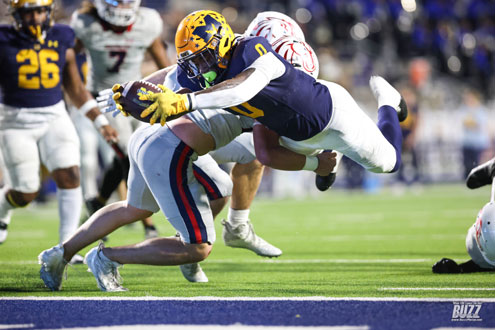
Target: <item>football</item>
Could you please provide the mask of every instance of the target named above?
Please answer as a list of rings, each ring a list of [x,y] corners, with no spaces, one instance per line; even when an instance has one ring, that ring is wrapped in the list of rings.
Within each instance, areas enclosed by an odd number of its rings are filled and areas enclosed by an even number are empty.
[[[139,100],[139,96],[144,94],[159,93],[163,91],[156,85],[150,82],[143,80],[138,81],[131,81],[123,84],[118,91],[123,95],[119,98],[119,102],[122,106],[125,111],[138,120],[149,123],[150,119],[153,114],[151,114],[144,118],[139,117],[143,111],[153,103],[151,101],[147,101]]]

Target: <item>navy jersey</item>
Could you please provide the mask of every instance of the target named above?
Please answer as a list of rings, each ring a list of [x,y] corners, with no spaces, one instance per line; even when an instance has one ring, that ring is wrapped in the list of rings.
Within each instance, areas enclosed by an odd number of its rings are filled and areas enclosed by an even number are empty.
[[[327,87],[317,82],[314,78],[300,70],[296,69],[275,52],[265,38],[259,37],[248,37],[239,40],[234,50],[228,67],[222,80],[230,79],[245,70],[257,59],[268,52],[272,53],[284,63],[286,71],[282,76],[273,80],[248,102],[226,109],[233,113],[250,117],[255,119],[280,135],[298,141],[309,139],[324,129],[330,120],[332,113],[332,100]],[[181,86],[189,88],[194,91],[200,90],[199,85],[189,80],[183,71],[178,70],[178,79]]]
[[[3,94],[3,103],[15,107],[46,107],[57,103],[63,98],[61,85],[66,58],[66,50],[73,47],[75,38],[73,30],[69,26],[56,24],[47,31],[45,40],[43,44],[18,32],[13,26],[0,25],[0,84]]]

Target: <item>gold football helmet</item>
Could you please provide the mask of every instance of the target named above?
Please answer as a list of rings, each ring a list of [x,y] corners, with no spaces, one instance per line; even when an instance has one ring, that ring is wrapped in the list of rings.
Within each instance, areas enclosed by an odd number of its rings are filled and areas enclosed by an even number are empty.
[[[197,79],[202,76],[206,87],[213,85],[223,70],[227,68],[231,50],[235,36],[231,28],[226,21],[223,15],[211,10],[201,10],[192,13],[185,17],[180,23],[175,36],[175,43],[178,60],[178,65],[185,70],[190,79]]]
[[[53,0],[10,0],[9,5],[9,11],[13,16],[15,20],[15,26],[17,30],[21,31],[43,43],[46,32],[52,24]],[[34,11],[37,10],[46,10],[46,18],[44,21],[40,22],[34,20],[26,21],[21,14],[24,12]]]

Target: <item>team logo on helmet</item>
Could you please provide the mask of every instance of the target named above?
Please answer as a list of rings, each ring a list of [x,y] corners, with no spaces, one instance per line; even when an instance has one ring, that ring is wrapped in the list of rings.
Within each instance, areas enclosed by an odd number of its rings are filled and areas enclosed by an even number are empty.
[[[176,35],[175,42],[178,60],[178,65],[187,72],[189,78],[194,79],[200,78],[206,81],[205,88],[213,84],[221,71],[227,67],[229,54],[235,37],[233,32],[223,16],[216,12],[208,10],[200,10],[192,13],[185,17],[179,25]]]

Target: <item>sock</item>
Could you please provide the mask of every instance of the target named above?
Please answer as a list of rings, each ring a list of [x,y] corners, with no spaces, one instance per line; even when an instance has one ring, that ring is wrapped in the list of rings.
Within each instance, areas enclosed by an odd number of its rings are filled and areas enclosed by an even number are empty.
[[[10,223],[12,211],[15,207],[7,201],[6,194],[6,193],[10,188],[5,187],[1,189],[0,190],[0,222],[2,222],[8,225]]]
[[[111,166],[105,171],[103,180],[99,190],[99,194],[103,199],[108,200],[113,192],[117,189],[122,179],[125,179],[126,169],[122,161],[115,157],[113,162]]]
[[[250,209],[242,210],[235,210],[229,207],[227,220],[233,227],[237,227],[239,225],[247,223],[249,220],[249,215]]]
[[[70,189],[62,189],[58,188],[56,193],[58,202],[58,206],[60,222],[59,233],[59,242],[62,243],[75,233],[78,227],[83,202],[82,195],[82,191],[80,187]]]
[[[391,172],[395,172],[399,169],[401,162],[402,136],[402,134],[396,110],[390,106],[386,105],[380,107],[378,111],[378,121],[377,125],[383,135],[394,148],[396,152],[396,163],[394,167]]]

